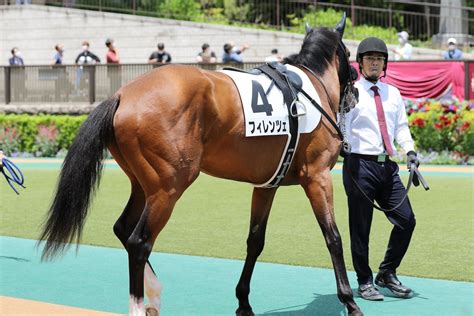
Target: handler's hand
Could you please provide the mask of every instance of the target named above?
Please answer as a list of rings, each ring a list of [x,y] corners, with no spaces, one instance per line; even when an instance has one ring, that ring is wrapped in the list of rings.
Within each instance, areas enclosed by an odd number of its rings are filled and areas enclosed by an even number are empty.
[[[414,163],[416,166],[417,168],[420,164],[420,162],[418,158],[417,157],[417,153],[413,151],[409,151],[407,154],[407,168],[410,169],[412,163]]]

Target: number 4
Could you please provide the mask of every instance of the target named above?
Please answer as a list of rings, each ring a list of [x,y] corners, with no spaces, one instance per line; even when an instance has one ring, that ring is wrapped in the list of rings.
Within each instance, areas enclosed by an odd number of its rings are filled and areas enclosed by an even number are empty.
[[[253,80],[252,81],[252,99],[251,103],[252,109],[254,113],[265,112],[267,116],[271,116],[273,110],[271,104],[269,104],[267,97],[263,88],[257,81]],[[259,95],[262,101],[262,104],[258,104],[259,99]]]

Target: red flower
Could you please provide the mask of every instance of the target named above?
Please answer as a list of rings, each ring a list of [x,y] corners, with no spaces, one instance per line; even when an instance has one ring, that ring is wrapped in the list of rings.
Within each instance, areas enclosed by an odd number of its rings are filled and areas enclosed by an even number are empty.
[[[460,129],[461,132],[464,131],[470,127],[470,122],[466,121],[462,124],[462,125]]]
[[[443,126],[439,123],[435,123],[434,126],[436,129],[441,129],[442,127]]]
[[[412,125],[420,127],[424,127],[426,124],[425,120],[421,118],[417,118],[412,121]]]

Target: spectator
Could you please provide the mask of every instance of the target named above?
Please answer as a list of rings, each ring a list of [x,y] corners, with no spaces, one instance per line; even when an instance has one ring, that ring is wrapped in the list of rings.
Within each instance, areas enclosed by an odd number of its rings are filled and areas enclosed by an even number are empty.
[[[18,47],[14,47],[11,51],[12,56],[9,60],[9,64],[11,65],[18,66],[23,66],[24,64],[24,62],[21,56],[21,52],[19,51]]]
[[[243,63],[242,53],[246,51],[249,47],[250,46],[246,44],[242,46],[240,50],[236,48],[234,44],[231,41],[230,43],[226,43],[223,48],[224,49],[224,53],[222,59],[224,64],[225,63]]]
[[[70,91],[70,87],[66,71],[66,67],[57,67],[53,70],[56,75],[55,84],[55,102],[61,102],[61,96],[64,92],[66,102],[68,99]],[[64,44],[56,44],[55,47],[56,52],[53,58],[52,65],[62,65],[64,56],[63,57],[64,51]]]
[[[87,64],[91,64],[100,63],[100,59],[96,55],[89,51],[89,49],[90,45],[88,41],[83,41],[82,44],[82,51],[77,57],[75,61],[75,63],[80,65]]]
[[[198,63],[215,63],[217,62],[217,58],[214,52],[210,50],[210,45],[206,43],[205,42],[202,46],[202,52],[200,52],[196,58]]]
[[[443,54],[443,58],[446,60],[460,60],[463,58],[463,54],[462,51],[457,48],[457,40],[454,38],[449,38],[447,42],[448,44],[448,51],[447,51]]]
[[[26,4],[30,4],[33,2],[30,0],[16,0],[16,4],[19,5]]]
[[[120,64],[120,60],[117,48],[116,49],[116,44],[114,40],[110,38],[108,38],[105,43],[105,44],[108,49],[106,56],[107,64],[108,65],[107,70],[107,74],[109,79],[110,87],[109,95],[111,95],[120,88],[121,84],[121,69],[119,65]]]
[[[100,63],[100,59],[96,55],[89,51],[90,45],[88,41],[82,41],[82,51],[77,57],[75,61],[76,65],[77,64],[81,66],[77,68],[76,79],[76,91],[78,95],[85,94],[84,87],[86,80],[83,80],[83,65],[91,64]]]
[[[283,60],[283,56],[279,55],[278,53],[278,49],[272,49],[271,51],[271,55],[265,58],[265,62],[267,63],[276,62],[281,63]]]
[[[53,58],[52,65],[60,65],[63,63],[63,59],[64,47],[62,44],[57,44],[55,47],[56,52]]]
[[[25,97],[26,93],[25,85],[26,81],[26,75],[24,67],[24,62],[21,56],[21,52],[19,51],[18,47],[14,47],[11,51],[12,56],[9,60],[9,65],[14,66],[11,70],[10,74],[10,78],[12,85],[12,100],[17,102],[23,100],[21,99]]]
[[[108,49],[108,51],[106,55],[106,60],[107,64],[120,64],[120,60],[117,48],[116,49],[116,44],[114,40],[110,38],[108,38],[105,43],[105,44]]]
[[[167,52],[164,50],[165,46],[164,43],[158,43],[157,48],[159,49],[158,50],[152,53],[149,58],[148,63],[151,64],[162,64],[171,63],[172,59],[171,55]]]
[[[412,52],[413,48],[411,44],[408,42],[409,34],[405,31],[403,31],[398,33],[398,38],[399,44],[393,51],[395,55],[395,60],[410,60],[412,57]]]

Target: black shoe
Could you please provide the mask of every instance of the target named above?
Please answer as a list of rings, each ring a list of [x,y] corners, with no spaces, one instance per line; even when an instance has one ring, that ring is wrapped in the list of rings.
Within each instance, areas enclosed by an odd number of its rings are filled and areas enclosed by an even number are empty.
[[[380,271],[377,275],[375,279],[375,284],[380,287],[384,288],[388,288],[396,297],[403,298],[411,298],[413,295],[413,291],[409,288],[403,285],[398,279],[395,273],[391,271]]]
[[[358,294],[364,299],[374,301],[382,301],[384,298],[383,294],[380,293],[376,287],[375,289],[374,284],[371,283],[367,284],[359,285],[358,290]]]

